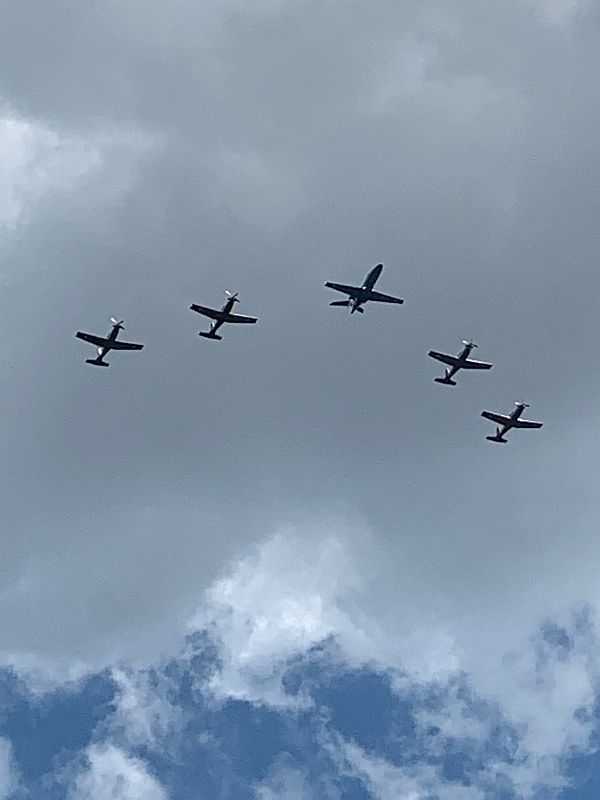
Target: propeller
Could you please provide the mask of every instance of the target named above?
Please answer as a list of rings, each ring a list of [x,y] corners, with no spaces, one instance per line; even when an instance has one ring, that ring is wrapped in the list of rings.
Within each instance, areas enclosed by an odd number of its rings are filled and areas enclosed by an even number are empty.
[[[115,326],[117,326],[121,329],[124,329],[123,320],[119,321],[118,321],[113,317],[110,318],[111,323]]]
[[[527,403],[524,400],[515,402],[516,407],[517,406],[521,406],[524,408],[530,407],[528,406],[531,405]]]
[[[233,300],[237,302],[239,302],[238,295],[240,293],[233,293],[229,292],[231,291],[225,290],[225,294],[228,298]]]
[[[477,348],[479,346],[471,340],[470,341],[464,340],[462,340],[462,344],[465,346],[473,348]]]

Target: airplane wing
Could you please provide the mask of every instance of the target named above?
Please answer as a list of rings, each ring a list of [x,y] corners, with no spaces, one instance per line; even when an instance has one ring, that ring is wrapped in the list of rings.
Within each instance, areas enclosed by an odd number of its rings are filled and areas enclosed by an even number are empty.
[[[347,285],[336,283],[329,282],[325,282],[324,286],[346,294],[352,297],[356,296],[361,290],[360,287],[355,287]]]
[[[107,342],[107,346],[109,349],[122,350],[142,350],[144,345],[140,344],[130,343],[124,341],[116,340],[112,340]]]
[[[222,321],[226,323],[257,323],[257,318],[246,316],[234,314],[228,314],[221,317]]]
[[[371,291],[368,297],[368,301],[371,301],[387,303],[401,304],[405,303],[403,299],[399,298],[379,292],[375,291]]]
[[[428,355],[433,358],[441,362],[450,366],[456,366],[460,360],[454,356],[448,354],[444,354],[436,351],[429,351]]]
[[[482,411],[481,416],[492,421],[502,425],[510,421],[512,419],[507,415],[505,415],[487,411]]]
[[[474,360],[468,359],[461,364],[461,368],[466,369],[489,369],[493,366],[491,363]]]
[[[519,428],[541,428],[544,423],[531,421],[527,420],[517,419],[514,424],[514,427]]]
[[[198,313],[215,320],[223,320],[224,314],[219,310],[213,309],[196,304],[191,304],[190,309]]]
[[[108,339],[102,337],[79,331],[77,331],[75,336],[96,346],[103,347],[107,345]]]

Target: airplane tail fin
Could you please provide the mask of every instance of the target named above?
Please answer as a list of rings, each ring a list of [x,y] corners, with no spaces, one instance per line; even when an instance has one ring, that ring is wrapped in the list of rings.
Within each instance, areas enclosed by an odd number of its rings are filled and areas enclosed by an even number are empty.
[[[442,384],[449,385],[456,385],[456,381],[452,380],[450,376],[449,370],[446,370],[444,377],[440,377],[434,378],[434,381]]]
[[[217,340],[221,340],[222,336],[219,335],[211,332],[205,332],[201,331],[198,335],[204,338]]]
[[[358,306],[351,310],[351,313],[353,313],[356,311],[362,314],[363,312],[364,314],[364,310],[362,307]]]
[[[503,438],[502,438],[500,430],[497,426],[496,431],[496,435],[494,436],[487,436],[486,439],[490,441],[501,443],[507,443],[507,439]]]

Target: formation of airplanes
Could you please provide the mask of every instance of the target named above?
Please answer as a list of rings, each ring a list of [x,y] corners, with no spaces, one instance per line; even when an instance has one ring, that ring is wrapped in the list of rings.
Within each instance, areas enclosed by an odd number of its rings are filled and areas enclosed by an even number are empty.
[[[378,264],[368,272],[361,286],[354,286],[326,281],[325,286],[346,295],[349,299],[330,302],[330,306],[348,307],[351,314],[355,312],[364,313],[364,305],[368,302],[376,302],[392,304],[402,304],[404,300],[394,296],[375,291],[374,287],[383,270],[383,264]],[[493,365],[488,362],[475,360],[470,357],[473,350],[479,346],[473,342],[463,340],[463,349],[456,355],[430,350],[428,356],[446,365],[444,376],[434,378],[435,382],[446,385],[456,385],[455,375],[461,370],[490,370]],[[196,304],[191,304],[190,309],[212,320],[209,331],[199,331],[199,336],[214,340],[221,340],[218,330],[225,324],[255,324],[258,318],[233,313],[234,306],[239,300],[238,293],[233,294],[226,291],[227,300],[220,310]],[[111,350],[141,350],[144,345],[125,341],[118,339],[120,331],[124,330],[123,322],[111,317],[112,328],[108,335],[104,337],[81,331],[76,332],[75,336],[97,347],[97,357],[93,359],[86,359],[86,363],[96,366],[108,367],[109,363],[104,359]],[[521,415],[529,405],[522,400],[515,404],[515,409],[507,415],[485,410],[481,412],[481,416],[498,424],[495,435],[486,437],[490,442],[507,443],[506,433],[514,428],[541,428],[543,423],[522,419]]]

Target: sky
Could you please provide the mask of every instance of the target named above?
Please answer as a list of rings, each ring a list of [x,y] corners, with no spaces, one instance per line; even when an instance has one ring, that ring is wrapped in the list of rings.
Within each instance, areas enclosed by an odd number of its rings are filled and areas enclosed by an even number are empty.
[[[596,800],[600,791],[600,610],[598,511],[597,317],[599,232],[600,6],[595,0],[254,0],[0,1],[0,307],[3,319],[0,460],[0,800]],[[404,306],[369,305],[362,316],[327,306],[336,297],[323,282],[357,283],[377,262],[386,265],[376,288],[404,298]],[[217,343],[196,336],[207,322],[189,310],[190,303],[220,307],[226,290],[240,292],[239,312],[259,317],[257,326],[231,326]],[[125,320],[124,338],[146,345],[141,353],[113,353],[108,371],[86,366],[93,352],[74,332],[107,333],[111,316]],[[459,352],[462,339],[474,339],[491,372],[460,374],[455,388],[433,383],[440,370],[427,351]],[[479,416],[482,408],[505,413],[524,398],[542,431],[514,431],[502,448],[485,441],[493,426]]]

